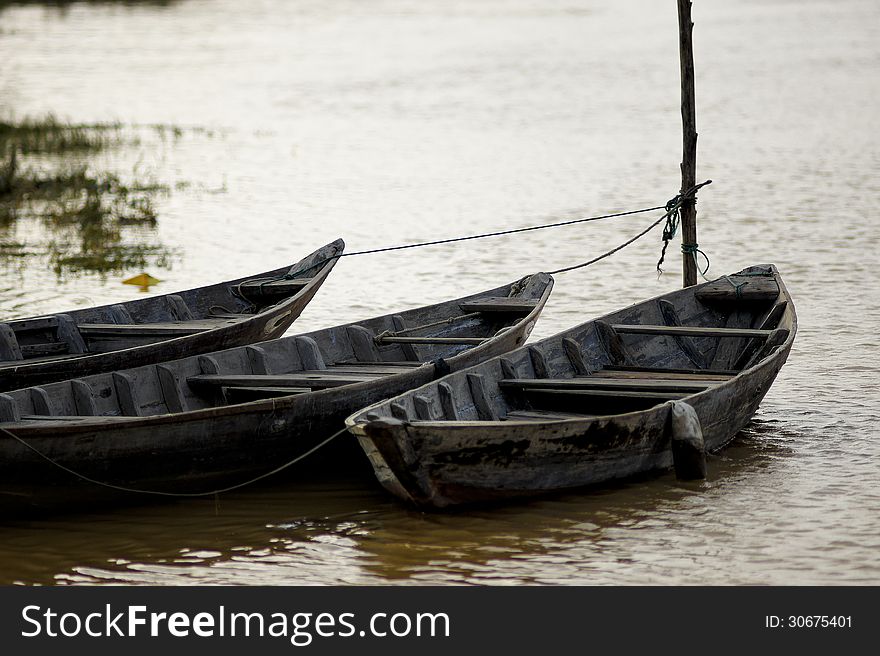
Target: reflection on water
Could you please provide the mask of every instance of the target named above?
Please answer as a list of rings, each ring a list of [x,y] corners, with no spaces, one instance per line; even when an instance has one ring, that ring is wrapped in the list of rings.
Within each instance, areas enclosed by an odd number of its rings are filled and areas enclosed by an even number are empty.
[[[87,3],[95,5],[101,5],[127,7],[149,6],[164,7],[168,7],[182,0],[0,0],[0,12],[7,8],[15,6],[23,6],[32,5],[56,10],[61,13],[69,9],[74,5]]]
[[[50,114],[44,118],[0,122],[0,238],[3,242],[0,258],[7,267],[12,260],[17,268],[45,266],[39,260],[47,260],[57,276],[85,271],[103,274],[144,268],[149,265],[162,268],[170,266],[172,251],[157,242],[155,230],[158,218],[154,203],[157,194],[167,194],[168,188],[136,170],[128,182],[110,170],[95,170],[95,156],[123,145],[122,127],[118,124],[76,125],[62,122]]]
[[[880,292],[876,271],[880,208],[876,115],[879,6],[863,0],[812,2],[734,0],[696,3],[694,10],[701,177],[715,180],[699,197],[699,243],[712,259],[712,276],[771,261],[780,268],[797,306],[801,327],[791,355],[754,422],[731,448],[711,460],[708,482],[682,485],[668,475],[618,487],[437,516],[411,512],[384,494],[371,477],[317,476],[224,497],[0,526],[0,581],[28,583],[640,583],[880,583],[880,386],[877,375]],[[522,226],[662,204],[678,189],[680,138],[675,11],[651,0],[415,0],[189,1],[167,4],[70,3],[63,12],[20,4],[0,11],[0,117],[62,114],[75,124],[121,126],[106,133],[127,143],[64,156],[97,182],[108,172],[130,187],[159,185],[151,201],[157,225],[118,226],[123,244],[163,245],[181,254],[149,292],[164,293],[284,265],[292,256],[343,235],[351,250]],[[308,330],[478,291],[531,272],[579,262],[610,249],[654,219],[634,217],[521,236],[342,261],[294,327]],[[133,288],[87,270],[46,285],[48,229],[40,219],[18,216],[0,240],[9,276],[0,288],[0,311],[7,318],[130,299]],[[660,232],[590,268],[560,276],[534,336],[541,337],[679,285],[677,273],[655,277]],[[31,154],[22,160],[47,176],[52,155]],[[76,253],[83,239],[75,226],[62,240]]]
[[[663,583],[669,575],[685,583],[695,559],[682,530],[745,544],[737,526],[729,524],[713,505],[724,505],[742,489],[782,475],[786,460],[795,456],[788,444],[804,437],[787,433],[773,420],[756,420],[723,455],[711,458],[711,478],[704,482],[682,483],[669,474],[610,487],[505,506],[492,506],[442,514],[425,514],[403,508],[379,489],[366,472],[330,477],[298,472],[299,483],[265,487],[217,499],[189,500],[170,506],[154,506],[20,523],[4,529],[4,553],[39,553],[8,571],[0,582],[78,584],[114,583],[154,584],[403,583],[602,583],[645,582],[645,571],[635,577],[628,567],[651,552],[647,582]],[[745,549],[714,562],[717,553],[704,553],[718,582],[756,583],[778,574],[784,560],[769,559],[754,571],[743,573],[741,559],[756,556]],[[54,537],[51,544],[42,542],[48,534]]]

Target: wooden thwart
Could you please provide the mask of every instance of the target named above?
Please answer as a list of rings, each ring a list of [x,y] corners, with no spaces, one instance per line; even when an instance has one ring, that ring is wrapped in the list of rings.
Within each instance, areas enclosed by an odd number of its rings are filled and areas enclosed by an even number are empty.
[[[317,370],[310,372],[302,372],[290,374],[260,375],[232,374],[228,375],[220,374],[195,375],[187,378],[187,383],[191,385],[206,385],[226,387],[299,387],[315,389],[321,389],[346,385],[375,380],[373,376],[341,375],[336,375]]]
[[[557,379],[505,379],[500,381],[499,385],[504,388],[512,388],[528,390],[537,389],[582,390],[594,390],[598,389],[634,391],[642,390],[651,391],[665,390],[677,392],[698,392],[720,383],[720,381],[704,380],[700,381],[675,379],[649,379],[643,380],[617,379],[590,376],[584,377]]]
[[[604,369],[596,372],[591,375],[595,378],[629,380],[662,380],[666,379],[677,380],[701,380],[723,382],[730,379],[735,374],[723,373],[720,374],[697,370],[693,372],[685,372],[685,373],[670,371],[620,371]]]
[[[455,337],[408,337],[385,336],[376,338],[378,342],[385,343],[410,344],[447,344],[451,345],[455,344],[474,345],[482,344],[487,338]]]
[[[724,376],[731,377],[739,373],[737,370],[729,369],[706,369],[676,368],[641,366],[613,365],[608,365],[599,371],[620,372],[649,373],[674,374],[687,374],[719,376]]]
[[[668,326],[637,324],[616,324],[612,326],[617,333],[626,334],[659,335],[664,335],[690,337],[732,337],[765,338],[770,335],[770,330],[751,329],[704,327],[682,326]]]
[[[12,320],[7,323],[14,331],[19,332],[34,330],[42,330],[53,329],[58,326],[58,318],[53,314],[52,316],[38,317]]]
[[[60,342],[27,345],[20,346],[20,351],[23,358],[28,358],[52,356],[65,354],[69,352],[69,348],[68,344]]]
[[[465,312],[484,312],[519,313],[526,314],[532,311],[537,305],[538,301],[535,299],[528,299],[513,297],[487,297],[459,304],[459,308]]]
[[[241,403],[269,398],[281,397],[308,393],[312,391],[309,387],[290,387],[266,386],[264,387],[226,387],[225,391],[227,403],[231,404],[236,403]]]
[[[662,391],[622,390],[576,389],[550,388],[546,389],[536,388],[529,388],[524,390],[527,394],[570,396],[589,398],[593,397],[606,399],[659,400],[677,400],[685,398],[693,394],[693,392]]]
[[[353,367],[359,369],[364,368],[369,369],[375,366],[402,368],[416,368],[424,365],[426,362],[408,361],[385,361],[381,360],[374,362],[366,362],[346,360],[344,361],[339,361],[336,366]]]
[[[705,303],[765,302],[775,300],[779,297],[779,286],[773,276],[763,276],[751,275],[745,276],[731,275],[709,283],[696,291],[695,297]]]
[[[265,282],[253,281],[246,281],[238,285],[238,290],[243,294],[250,297],[288,295],[296,292],[311,282],[312,278],[299,278],[301,279],[277,280]]]
[[[182,336],[195,334],[220,327],[218,322],[169,322],[167,323],[130,324],[79,324],[79,330],[81,334],[88,337],[107,336],[158,336],[162,335],[173,336]]]
[[[380,377],[397,374],[401,373],[401,367],[395,366],[385,366],[380,362],[373,363],[364,363],[364,366],[344,365],[329,365],[325,371],[337,374],[346,374],[361,375],[375,377]]]
[[[584,419],[596,416],[591,414],[555,411],[533,410],[520,410],[507,412],[506,420],[517,421],[536,421]]]

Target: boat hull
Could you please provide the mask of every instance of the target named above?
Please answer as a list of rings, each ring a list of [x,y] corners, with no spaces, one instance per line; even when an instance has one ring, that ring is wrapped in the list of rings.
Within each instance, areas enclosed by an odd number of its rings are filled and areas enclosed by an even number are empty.
[[[539,274],[533,309],[507,329],[479,344],[436,362],[399,368],[399,373],[323,390],[250,402],[146,417],[45,417],[45,421],[24,420],[0,425],[0,516],[9,517],[169,499],[243,485],[309,453],[314,448],[335,434],[333,456],[320,463],[328,472],[357,463],[366,471],[369,466],[360,449],[345,429],[344,419],[358,409],[431,381],[448,372],[460,370],[522,346],[534,326],[552,288],[552,278]],[[255,349],[271,350],[273,343],[265,342],[257,346],[211,354],[218,361],[225,362],[252,356]],[[324,346],[338,344],[346,326],[308,333]],[[292,474],[317,466],[314,455],[290,469]],[[18,390],[5,396],[24,405],[28,390]],[[65,382],[41,388],[53,397],[61,394]],[[302,339],[299,335],[273,341],[278,348]],[[185,372],[187,360],[163,364]],[[99,396],[103,388],[89,379],[84,379]],[[146,370],[125,374],[132,379],[143,379]],[[431,305],[427,310],[432,317],[438,313]],[[460,300],[448,302],[456,307]]]
[[[772,267],[753,267],[711,283],[657,297],[581,325],[361,411],[346,420],[370,460],[378,480],[387,490],[416,507],[431,509],[537,495],[600,484],[677,467],[673,445],[681,445],[681,426],[671,419],[677,403],[690,405],[698,422],[694,436],[698,460],[727,444],[748,424],[790,354],[797,327],[795,309],[777,271]]]
[[[209,330],[167,339],[143,338],[142,343],[117,349],[40,362],[21,361],[0,363],[0,391],[22,388],[71,378],[144,365],[256,342],[278,337],[285,332],[317,293],[336,263],[345,243],[338,240],[314,252],[306,260],[323,263],[308,283],[292,295],[264,310],[242,319],[224,322]],[[105,308],[99,307],[78,312],[84,315],[102,318],[106,316]],[[285,268],[260,274],[259,279],[284,276],[289,270]],[[220,284],[225,288],[232,287],[249,279],[245,278]],[[207,295],[220,286],[214,285],[204,289]],[[201,290],[188,290],[196,299]],[[77,311],[69,313],[77,318]],[[143,322],[143,326],[148,327],[150,322]]]
[[[439,440],[429,424],[415,425],[389,420],[366,425],[358,439],[384,488],[418,507],[435,508],[494,501],[608,483],[638,475],[667,470],[673,466],[670,426],[671,405],[667,403],[646,411],[596,419],[588,422],[561,421],[539,426],[513,422],[448,427]],[[699,418],[707,451],[717,451],[727,444],[748,424],[786,359],[789,349],[785,349],[778,357],[730,387],[699,394],[688,400]]]

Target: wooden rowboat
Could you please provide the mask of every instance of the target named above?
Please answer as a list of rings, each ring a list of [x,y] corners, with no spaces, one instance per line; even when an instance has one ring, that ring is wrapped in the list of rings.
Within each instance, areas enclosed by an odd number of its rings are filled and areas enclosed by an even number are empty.
[[[390,492],[419,507],[434,508],[536,494],[595,484],[674,466],[683,474],[699,477],[705,450],[717,450],[729,442],[749,421],[786,360],[796,333],[796,311],[775,267],[765,265],[652,299],[592,321],[362,410],[346,420],[372,462],[377,477]]]
[[[182,357],[278,337],[289,327],[316,293],[333,268],[344,248],[344,242],[340,239],[324,246],[291,266],[208,286],[116,304],[81,309],[52,315],[11,320],[0,323],[0,391]]]
[[[80,476],[122,487],[173,493],[201,492],[243,482],[300,456],[345,427],[343,419],[357,409],[515,348],[525,341],[551,292],[552,277],[536,273],[511,284],[447,302],[308,333],[182,359],[0,393],[0,514],[7,515],[70,507],[83,508],[108,501],[143,501],[146,496],[116,491],[86,481],[61,468],[74,471]],[[360,448],[349,441],[349,456],[361,460]]]

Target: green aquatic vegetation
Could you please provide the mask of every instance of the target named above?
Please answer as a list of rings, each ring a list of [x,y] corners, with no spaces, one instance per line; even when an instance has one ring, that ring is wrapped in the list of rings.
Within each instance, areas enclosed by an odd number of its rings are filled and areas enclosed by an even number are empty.
[[[40,215],[45,222],[64,225],[79,223],[86,225],[96,222],[115,221],[125,224],[157,224],[157,215],[153,202],[154,195],[168,193],[168,187],[151,180],[133,183],[125,183],[115,174],[104,172],[92,175],[84,165],[72,168],[47,172],[32,169],[16,170],[13,175],[6,178],[6,186],[0,186],[0,208],[4,208],[11,214],[20,209],[29,208],[31,212]],[[4,180],[0,171],[0,183]]]
[[[96,152],[121,143],[122,139],[121,131],[122,125],[117,123],[75,124],[64,122],[51,114],[38,118],[27,118],[17,122],[0,121],[0,152],[17,151],[23,155],[80,152]]]
[[[154,266],[161,268],[169,268],[173,259],[176,255],[173,251],[159,245],[139,244],[105,244],[100,248],[94,248],[90,251],[71,251],[70,244],[53,242],[49,246],[50,262],[54,272],[59,275],[65,272],[77,272],[84,271],[101,273],[122,272]]]
[[[135,7],[139,6],[158,7],[169,7],[179,2],[181,0],[0,0],[0,11],[13,6],[36,5],[47,7],[53,7],[62,11],[66,10],[74,4],[107,5],[118,5],[124,7]]]
[[[51,267],[60,275],[64,271],[89,271],[102,273],[152,265],[166,267],[174,256],[173,252],[160,244],[132,242],[149,240],[158,220],[156,197],[170,193],[170,189],[136,167],[130,176],[125,177],[81,162],[98,151],[121,144],[121,128],[117,125],[105,124],[88,126],[67,124],[50,117],[0,123],[0,227],[8,231],[21,220],[35,221],[49,232],[50,242],[36,249],[48,255]],[[22,249],[0,247],[0,259],[7,260]]]

